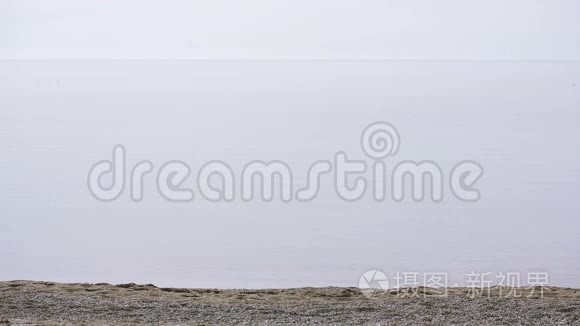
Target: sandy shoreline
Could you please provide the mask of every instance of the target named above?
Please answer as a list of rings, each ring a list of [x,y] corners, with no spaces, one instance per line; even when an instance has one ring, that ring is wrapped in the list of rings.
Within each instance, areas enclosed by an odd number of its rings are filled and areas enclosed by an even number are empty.
[[[94,284],[68,284],[48,282],[13,281],[0,283],[0,324],[37,324],[44,325],[63,324],[116,325],[152,323],[157,324],[203,325],[214,324],[335,324],[360,325],[393,324],[397,325],[418,324],[478,324],[482,325],[511,324],[580,324],[580,290],[576,289],[551,287],[544,289],[544,297],[539,299],[538,292],[531,297],[504,297],[507,289],[496,288],[487,296],[470,298],[466,288],[450,288],[447,297],[434,296],[428,289],[416,296],[408,296],[393,292],[371,299],[366,298],[357,288],[316,288],[245,290],[182,289],[172,288],[159,288],[153,285],[138,285],[134,284],[112,285],[104,283]]]

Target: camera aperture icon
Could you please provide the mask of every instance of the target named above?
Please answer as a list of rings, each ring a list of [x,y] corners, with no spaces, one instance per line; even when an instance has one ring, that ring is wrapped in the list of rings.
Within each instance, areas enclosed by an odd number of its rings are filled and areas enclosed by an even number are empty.
[[[387,276],[382,271],[376,270],[369,270],[363,274],[359,280],[359,288],[365,297],[371,299],[375,298],[380,295],[387,292],[389,288],[389,282]]]

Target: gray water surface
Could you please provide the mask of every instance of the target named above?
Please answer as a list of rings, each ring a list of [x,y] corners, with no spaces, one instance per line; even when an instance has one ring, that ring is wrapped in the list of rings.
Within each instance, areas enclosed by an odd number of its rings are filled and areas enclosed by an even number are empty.
[[[397,271],[449,272],[450,285],[465,283],[467,272],[549,272],[551,285],[580,287],[580,154],[580,64],[572,62],[318,61],[166,61],[8,61],[0,61],[0,280],[25,279],[70,282],[152,283],[164,286],[238,288],[321,286],[356,286],[361,275],[369,269],[381,269],[391,276]],[[284,160],[294,171],[296,186],[304,186],[308,165],[319,159],[331,160],[337,151],[345,151],[351,159],[368,160],[359,146],[362,129],[376,120],[393,123],[401,135],[401,147],[397,155],[386,160],[388,169],[403,160],[433,160],[440,164],[446,176],[459,160],[477,160],[486,170],[477,185],[482,197],[478,203],[457,201],[446,184],[442,203],[387,200],[375,203],[369,193],[358,202],[342,202],[333,191],[331,177],[323,178],[320,196],[312,202],[243,202],[238,195],[232,203],[211,203],[201,197],[194,184],[198,169],[209,160],[227,161],[237,174],[249,160]],[[156,171],[168,160],[182,160],[192,166],[192,174],[184,184],[197,192],[193,203],[169,203],[156,192],[154,174],[145,178],[145,199],[139,203],[131,201],[127,189],[116,202],[102,203],[90,195],[86,182],[89,169],[97,161],[110,159],[113,147],[119,143],[126,147],[128,169],[141,160],[152,160]]]

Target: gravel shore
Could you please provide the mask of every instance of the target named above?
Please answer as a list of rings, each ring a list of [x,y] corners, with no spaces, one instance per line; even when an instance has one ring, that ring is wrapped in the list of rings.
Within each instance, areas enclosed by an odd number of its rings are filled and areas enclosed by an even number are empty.
[[[510,289],[494,287],[489,295],[473,298],[469,297],[469,288],[450,288],[446,297],[439,297],[429,289],[419,289],[417,294],[389,292],[368,300],[357,288],[306,288],[290,289],[232,290],[160,288],[153,285],[124,284],[120,285],[100,284],[66,284],[47,282],[11,281],[0,283],[0,324],[50,325],[71,324],[100,325],[124,325],[133,324],[182,325],[286,324],[395,325],[425,324],[429,325],[456,324],[494,325],[501,324],[567,325],[580,324],[580,290],[567,288],[543,288],[543,299],[538,289],[528,298],[529,289],[520,297],[504,297]]]

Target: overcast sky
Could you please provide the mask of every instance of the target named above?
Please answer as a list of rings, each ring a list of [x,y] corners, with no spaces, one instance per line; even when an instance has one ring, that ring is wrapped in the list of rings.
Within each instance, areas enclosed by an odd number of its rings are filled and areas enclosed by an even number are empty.
[[[181,0],[160,1],[138,0],[123,1],[115,0],[0,0],[0,58],[268,58],[272,59],[289,58],[382,58],[395,59],[580,60],[580,18],[580,1],[574,0],[358,0],[277,0],[215,0],[211,1]]]
[[[552,285],[580,287],[580,200],[580,129],[580,0],[228,0],[68,0],[0,0],[0,280],[26,279],[70,282],[153,283],[160,286],[230,288],[321,286],[355,286],[364,271],[377,268],[390,272],[448,271],[452,282],[463,282],[469,271],[490,272],[549,271]],[[234,203],[213,203],[203,200],[196,186],[197,172],[209,160],[222,160],[232,166],[238,179],[244,165],[253,160],[282,160],[291,166],[296,188],[306,186],[307,167],[317,160],[332,160],[337,151],[345,151],[354,160],[367,159],[360,148],[360,132],[373,121],[386,121],[396,126],[402,137],[400,153],[387,159],[387,176],[398,162],[432,160],[441,165],[446,180],[455,163],[474,159],[484,167],[485,175],[477,185],[483,200],[468,204],[455,199],[445,182],[444,202],[372,202],[370,190],[362,201],[344,203],[333,191],[331,173],[322,177],[320,197],[309,203],[241,202],[237,189]],[[119,200],[106,204],[91,197],[86,184],[88,171],[97,161],[110,159],[113,147],[119,143],[127,147],[127,172],[140,160],[151,160],[156,168],[144,181],[144,201],[131,202],[128,185]],[[195,190],[196,201],[182,205],[165,201],[157,192],[155,178],[161,165],[176,158],[191,165],[192,171],[184,186]],[[243,59],[551,60],[576,62],[455,62],[167,61],[1,60],[5,59],[74,59],[169,58]]]

